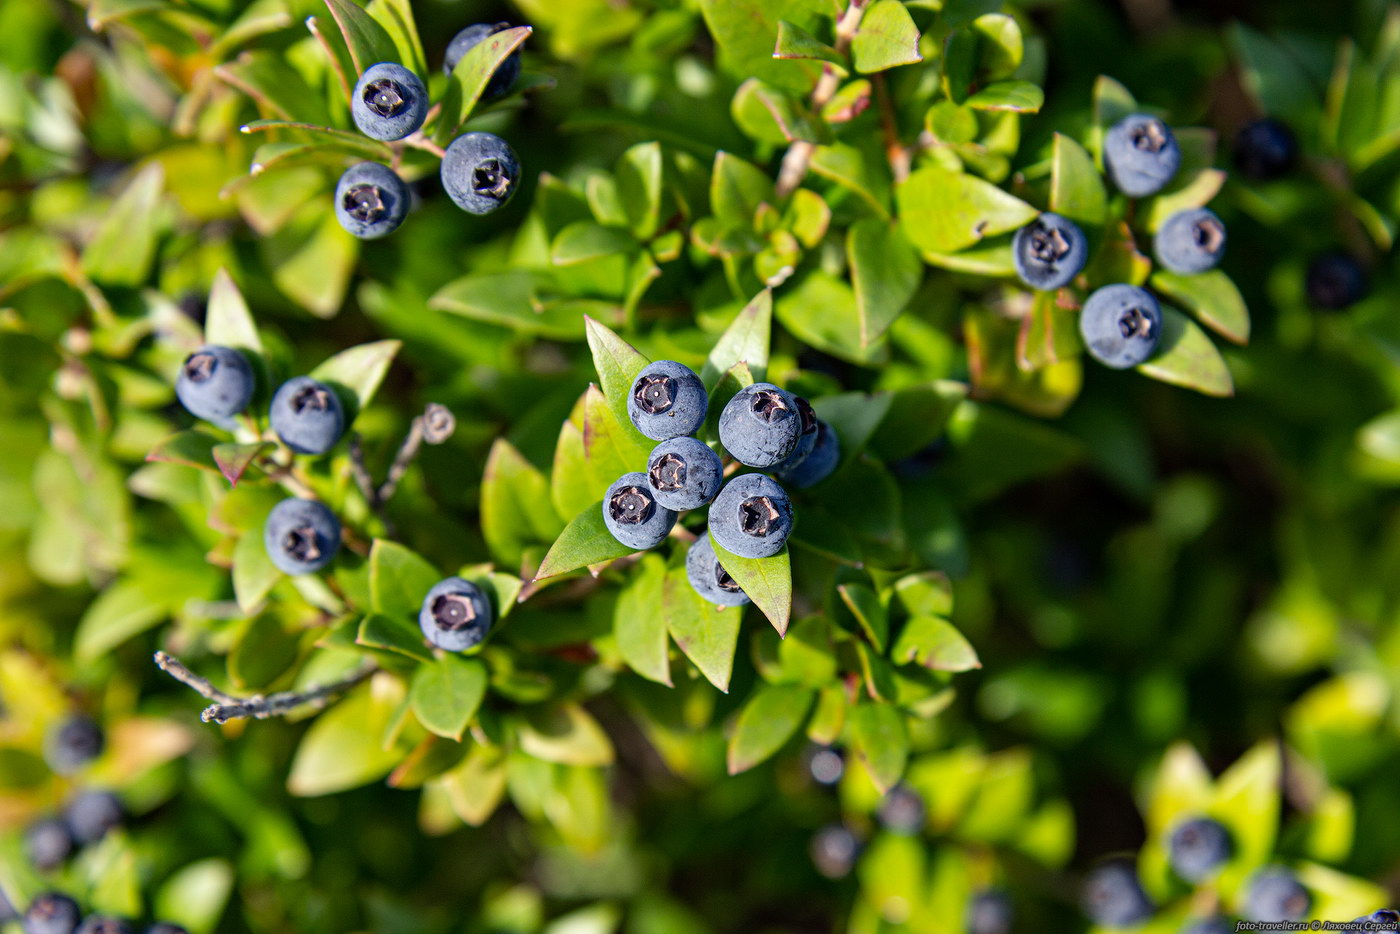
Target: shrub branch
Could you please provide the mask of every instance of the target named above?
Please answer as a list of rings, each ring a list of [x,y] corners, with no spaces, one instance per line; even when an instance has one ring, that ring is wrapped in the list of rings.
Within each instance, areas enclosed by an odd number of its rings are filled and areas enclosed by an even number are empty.
[[[378,669],[372,664],[360,668],[340,680],[299,692],[284,692],[240,698],[221,691],[207,679],[193,673],[178,658],[159,650],[154,657],[156,665],[174,678],[213,702],[201,712],[201,721],[221,724],[234,719],[264,719],[286,715],[298,708],[308,706],[323,708],[339,695],[361,683]]]

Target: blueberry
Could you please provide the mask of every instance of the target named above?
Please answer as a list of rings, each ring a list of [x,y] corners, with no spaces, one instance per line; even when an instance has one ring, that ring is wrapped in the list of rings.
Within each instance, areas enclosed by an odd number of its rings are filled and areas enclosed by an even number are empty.
[[[917,833],[923,826],[926,814],[924,801],[918,793],[904,785],[897,785],[884,795],[878,807],[877,815],[882,825],[888,830],[896,834],[909,835]]]
[[[1031,288],[1044,291],[1052,291],[1069,284],[1083,268],[1087,259],[1087,241],[1081,230],[1072,221],[1053,213],[1046,212],[1015,233],[1012,244],[1014,266],[1021,281]]]
[[[23,917],[23,934],[72,934],[78,925],[80,914],[77,904],[66,895],[51,892],[39,895],[32,900]]]
[[[1369,288],[1368,277],[1365,270],[1355,258],[1343,252],[1328,252],[1315,257],[1307,268],[1305,289],[1308,302],[1315,307],[1328,310],[1340,310],[1350,306],[1365,298]]]
[[[854,865],[859,848],[858,842],[853,834],[841,825],[829,825],[818,831],[814,836],[810,845],[810,854],[816,869],[824,876],[831,879],[839,879],[849,874]]]
[[[972,897],[969,903],[966,916],[966,927],[969,934],[1010,934],[1014,917],[1014,910],[1010,899],[1004,892],[997,890],[983,890]]]
[[[345,417],[341,401],[335,391],[325,384],[306,376],[300,376],[287,381],[277,390],[270,407],[270,425],[282,441],[295,452],[305,454],[323,454],[336,444],[345,429]]]
[[[264,529],[265,548],[274,564],[283,571],[292,575],[311,573],[321,570],[331,562],[339,548],[341,531],[339,520],[324,504],[314,500],[290,498],[279,503],[271,510]]]
[[[82,921],[77,930],[76,934],[134,934],[134,929],[131,924],[126,921],[106,916],[89,915]]]
[[[1180,934],[1230,934],[1236,929],[1224,917],[1214,917],[1213,918],[1197,919],[1190,922],[1180,930]]]
[[[747,558],[764,558],[777,554],[785,545],[792,528],[792,513],[790,500],[784,490],[772,479],[762,474],[744,474],[734,478],[723,488],[709,510],[709,533],[715,542],[734,555]]]
[[[1143,197],[1157,193],[1172,179],[1180,165],[1181,153],[1172,131],[1158,118],[1142,114],[1134,114],[1120,121],[1108,130],[1104,140],[1103,155],[1106,173],[1121,192],[1133,197]]]
[[[449,76],[467,52],[489,36],[511,28],[511,23],[501,22],[494,24],[475,24],[460,31],[450,42],[445,53],[444,70]],[[507,93],[519,74],[521,69],[520,54],[518,49],[502,63],[492,76],[482,94],[482,100],[493,100]]]
[[[774,471],[784,471],[796,469],[815,449],[819,434],[819,421],[813,408],[805,398],[794,395],[800,420],[801,428],[797,444],[792,453],[780,463],[774,466]]]
[[[44,740],[44,754],[46,762],[55,773],[66,775],[74,773],[99,756],[105,747],[104,735],[98,724],[86,716],[76,715],[62,721],[49,731]]]
[[[73,850],[74,842],[68,827],[61,819],[49,817],[40,819],[28,826],[24,833],[24,847],[27,858],[34,868],[41,872],[48,872],[62,865]]]
[[[342,227],[354,236],[361,239],[376,239],[390,234],[402,224],[410,203],[410,194],[407,186],[397,174],[387,166],[372,162],[362,162],[348,168],[338,182],[335,195],[335,214]]]
[[[459,652],[474,647],[484,641],[491,627],[494,617],[490,600],[476,584],[458,577],[449,577],[434,585],[424,597],[419,614],[420,627],[427,640],[435,646],[450,651]]]
[[[145,934],[189,934],[188,930],[182,926],[167,922],[159,922],[147,928]]]
[[[1354,919],[1352,924],[1366,924],[1375,926],[1351,928],[1345,930],[1350,933],[1363,934],[1370,931],[1397,930],[1396,925],[1400,924],[1400,912],[1389,909],[1380,909],[1371,913]]]
[[[1195,883],[1203,881],[1217,872],[1231,857],[1233,848],[1230,834],[1222,824],[1210,818],[1195,818],[1184,822],[1175,828],[1169,837],[1169,860],[1174,871],[1184,880]]]
[[[420,128],[426,116],[428,95],[421,80],[411,71],[396,63],[381,62],[372,65],[360,76],[352,96],[351,111],[355,124],[366,135],[379,140],[397,140],[405,138]]]
[[[244,355],[235,349],[219,346],[206,346],[186,358],[177,377],[175,387],[177,397],[186,410],[197,417],[211,422],[222,423],[243,411],[251,399],[255,385],[253,373]]]
[[[664,360],[651,363],[642,370],[632,384],[627,403],[629,417],[636,428],[648,438],[659,441],[695,434],[704,423],[708,408],[708,396],[700,379],[691,369],[675,361]]]
[[[647,550],[659,544],[667,537],[677,518],[676,512],[661,505],[656,499],[650,487],[647,475],[640,472],[632,472],[623,475],[609,487],[603,499],[602,509],[605,525],[617,540],[628,547],[638,550]]]
[[[117,797],[109,791],[92,790],[80,793],[67,804],[64,815],[69,830],[76,841],[81,844],[93,843],[101,839],[111,830],[120,826],[123,820],[123,809]]]
[[[837,467],[841,454],[839,440],[835,430],[826,422],[818,421],[816,440],[812,453],[795,466],[789,467],[786,462],[778,467],[777,472],[779,479],[797,489],[805,489],[813,486],[829,477]]]
[[[1141,922],[1152,914],[1153,907],[1139,881],[1135,869],[1127,863],[1113,862],[1096,867],[1086,876],[1081,897],[1082,905],[1086,914],[1094,923],[1111,927],[1123,927]]]
[[[1226,244],[1226,229],[1219,217],[1207,208],[1196,208],[1177,212],[1169,217],[1154,236],[1154,252],[1160,264],[1172,272],[1183,274],[1199,274],[1215,267],[1222,259]]]
[[[760,468],[774,467],[791,455],[797,447],[803,430],[802,418],[794,396],[770,383],[759,382],[743,388],[725,405],[719,420],[719,434],[721,442],[730,455],[745,465]]]
[[[1125,284],[1114,284],[1097,289],[1086,301],[1080,314],[1080,333],[1091,355],[1106,366],[1117,369],[1126,369],[1142,363],[1152,355],[1160,338],[1161,312],[1156,299],[1149,293],[1138,287]]]
[[[808,756],[807,766],[813,780],[822,785],[829,786],[835,785],[841,778],[845,770],[845,761],[841,752],[834,748],[826,746],[814,746]]]
[[[713,500],[723,482],[723,470],[720,458],[709,446],[693,437],[683,436],[663,441],[654,447],[648,459],[647,475],[649,484],[657,502],[663,507],[677,511],[699,508]]]
[[[512,148],[500,137],[484,132],[471,132],[458,137],[447,148],[441,164],[441,180],[445,190],[454,203],[467,212],[478,215],[490,214],[507,204],[519,186],[521,170],[518,158]]]
[[[1265,118],[1249,124],[1242,128],[1235,138],[1233,151],[1235,165],[1242,175],[1254,181],[1269,181],[1285,176],[1293,167],[1298,157],[1298,146],[1297,139],[1287,125],[1275,119]]]
[[[1260,871],[1251,882],[1246,893],[1244,915],[1249,920],[1273,922],[1300,920],[1305,916],[1311,905],[1311,897],[1291,871],[1281,867],[1271,867]]]
[[[19,919],[20,915],[5,893],[3,889],[0,889],[0,924]]]
[[[751,600],[723,568],[716,557],[707,531],[689,546],[686,558],[687,575],[692,588],[709,602],[721,606],[744,606]]]

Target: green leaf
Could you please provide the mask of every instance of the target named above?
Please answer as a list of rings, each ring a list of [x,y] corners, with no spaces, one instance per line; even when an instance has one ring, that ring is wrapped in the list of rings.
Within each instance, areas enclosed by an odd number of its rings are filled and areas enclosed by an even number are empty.
[[[1273,855],[1280,811],[1280,777],[1283,756],[1276,742],[1266,741],[1257,745],[1234,763],[1217,781],[1209,813],[1226,825],[1230,832],[1235,852],[1216,883],[1233,888],[1240,885]]]
[[[618,597],[613,617],[614,637],[623,660],[639,675],[655,682],[671,685],[666,618],[661,609],[667,570],[665,562],[659,555],[649,554],[643,558],[635,575]]]
[[[185,865],[174,872],[163,882],[155,896],[153,905],[155,917],[184,927],[193,934],[211,934],[216,928],[234,887],[235,873],[233,866],[224,858],[206,858]]]
[[[138,915],[142,913],[141,883],[136,852],[131,841],[124,832],[119,830],[109,834],[94,846],[93,850],[82,854],[90,887],[86,901],[92,911],[121,916]]]
[[[207,303],[204,335],[206,344],[230,347],[257,355],[263,355],[263,349],[254,320],[241,293],[226,269],[221,268],[215,274]]]
[[[400,544],[383,539],[375,539],[372,544],[369,559],[369,585],[371,606],[374,612],[402,620],[416,619],[423,600],[429,590],[445,576],[415,552]],[[415,640],[421,645],[421,634]]]
[[[816,119],[801,99],[791,93],[765,85],[756,79],[750,79],[739,87],[731,103],[731,116],[744,133],[757,141],[776,144],[793,142],[799,140],[816,143],[830,142],[832,138],[829,128]]]
[[[756,559],[739,557],[727,551],[712,539],[715,554],[721,565],[772,624],[780,636],[785,635],[790,620],[792,604],[792,587],[790,557],[786,547],[775,556]]]
[[[708,390],[713,391],[721,377],[739,363],[744,363],[755,381],[761,381],[766,374],[770,347],[773,300],[772,289],[764,289],[753,298],[729,325],[716,343],[708,357],[700,375]]]
[[[886,610],[873,588],[866,584],[857,582],[838,585],[837,591],[844,603],[855,617],[861,628],[877,653],[883,654],[888,641],[889,624]]]
[[[1228,37],[1241,65],[1241,78],[1245,88],[1259,104],[1264,112],[1285,120],[1300,133],[1316,124],[1319,114],[1319,103],[1323,98],[1322,88],[1313,82],[1306,69],[1290,49],[1284,45],[1236,21],[1228,29]]]
[[[529,755],[548,762],[584,767],[598,767],[611,764],[614,758],[613,745],[600,725],[582,706],[574,703],[566,703],[546,708],[538,707],[527,708],[518,724],[520,748]]]
[[[232,581],[235,598],[240,610],[245,614],[251,614],[257,611],[271,590],[283,577],[283,573],[273,563],[267,553],[260,525],[244,531],[234,548],[232,574]]]
[[[1219,351],[1202,330],[1190,318],[1173,308],[1163,306],[1162,311],[1162,332],[1155,355],[1137,368],[1142,373],[1160,381],[1196,390],[1207,395],[1225,397],[1233,395],[1233,383],[1228,366]]]
[[[584,336],[585,317],[579,313],[583,311],[602,316],[609,310],[621,311],[615,304],[571,299],[543,298],[540,293],[548,287],[548,280],[536,273],[518,270],[500,274],[467,276],[449,282],[429,299],[428,308],[460,315],[473,320],[510,328],[524,334],[535,334],[559,339],[576,340]]]
[[[82,266],[85,274],[104,285],[138,286],[145,282],[155,255],[156,240],[163,221],[163,214],[159,209],[164,180],[163,170],[159,162],[152,162],[138,172],[110,208],[103,213],[95,235],[82,252]]]
[[[359,626],[355,641],[359,645],[396,653],[424,662],[431,661],[434,656],[426,646],[421,630],[400,616],[389,616],[376,613],[366,616]]]
[[[1242,295],[1227,274],[1218,269],[1195,275],[1181,275],[1160,269],[1152,274],[1150,281],[1155,290],[1185,307],[1203,324],[1235,343],[1248,344],[1250,332],[1250,317]]]
[[[395,59],[421,76],[428,74],[424,52],[414,17],[410,0],[372,0],[366,9],[384,28],[393,40],[400,55]]]
[[[440,657],[421,666],[414,673],[409,694],[410,705],[419,722],[432,733],[460,742],[466,729],[476,714],[486,692],[488,677],[485,665],[480,660],[446,652]]]
[[[917,247],[937,253],[953,253],[974,245],[991,236],[1016,230],[1036,217],[1038,213],[1033,207],[986,181],[938,167],[927,167],[914,172],[899,189],[897,194],[903,231]]]
[[[383,740],[387,727],[403,701],[404,689],[394,678],[377,677],[353,691],[333,707],[316,717],[298,745],[287,782],[289,793],[299,797],[317,796],[354,788],[386,775],[403,756],[392,745],[386,749]]]
[[[440,145],[446,146],[457,134],[460,128],[472,114],[482,94],[496,71],[534,32],[531,26],[517,26],[491,35],[471,48],[455,66],[442,101],[439,122],[433,138]]]
[[[247,134],[274,132],[284,132],[311,142],[304,144],[289,144],[305,150],[308,145],[313,151],[346,153],[361,159],[385,162],[392,161],[394,151],[388,144],[351,132],[307,122],[273,119],[259,119],[240,126],[240,132]],[[267,171],[286,160],[286,156],[254,160],[252,171],[255,175]]]
[[[382,62],[398,62],[400,58],[396,45],[384,28],[361,7],[351,0],[326,0],[326,4],[340,29],[352,60],[357,76],[363,74],[371,65]]]
[[[660,225],[663,190],[663,155],[660,142],[652,141],[633,146],[623,153],[616,166],[614,174],[619,198],[632,231],[638,239],[647,240],[656,234]]]
[[[286,630],[280,620],[270,615],[261,615],[251,621],[227,657],[227,669],[230,680],[239,690],[260,689],[269,686],[296,661],[298,653],[297,637]]]
[[[863,218],[852,225],[847,237],[847,256],[854,288],[862,343],[867,346],[883,335],[913,297],[923,277],[923,265],[916,250],[897,226],[877,218]]]
[[[296,215],[296,219],[270,237],[259,240],[259,249],[264,261],[272,270],[272,280],[279,290],[317,317],[330,318],[340,311],[359,251],[361,242],[345,231],[337,220],[329,200],[317,199]]]
[[[890,181],[883,159],[866,150],[839,143],[834,145],[818,147],[812,158],[811,167],[812,172],[848,189],[857,195],[880,217],[890,219]]]
[[[854,291],[844,278],[834,275],[819,267],[814,267],[776,297],[775,313],[785,328],[803,341],[834,356],[867,366],[876,366],[888,357],[888,346],[879,342],[866,348],[860,341],[861,323]]]
[[[724,374],[710,391],[705,425],[701,436],[713,439],[718,439],[718,422],[725,406],[741,389],[756,382],[746,363],[740,362],[735,364]]]
[[[347,424],[369,405],[387,373],[389,367],[402,345],[400,340],[383,340],[351,347],[327,359],[311,371],[310,376],[334,388],[346,407]]]
[[[626,408],[631,388],[639,373],[651,362],[634,347],[600,322],[586,317],[584,321],[588,343],[601,388],[611,410],[622,428],[636,434],[639,443],[646,442],[632,424]]]
[[[762,685],[750,698],[740,713],[734,732],[729,741],[727,756],[728,774],[734,775],[754,767],[778,752],[801,727],[811,707],[816,694],[812,689],[794,684]]]
[[[960,672],[982,667],[974,649],[962,634],[947,620],[934,616],[915,616],[906,622],[891,652],[891,659],[897,664],[914,662],[936,671]]]
[[[1083,345],[1078,332],[1078,317],[1075,309],[1062,307],[1058,298],[1058,292],[1036,292],[1032,300],[1031,310],[1023,320],[1017,336],[1017,366],[1023,371],[1036,371],[1075,357],[1081,353]]]
[[[163,439],[146,456],[145,461],[179,464],[212,471],[217,470],[213,452],[218,440],[202,431],[192,430],[185,430]]]
[[[631,554],[634,550],[620,543],[605,526],[602,511],[602,503],[599,501],[581,511],[564,529],[549,550],[535,576],[535,580],[541,580],[592,565],[604,563]]]
[[[1049,205],[1051,211],[1067,218],[1083,228],[1091,239],[1096,239],[1108,216],[1107,193],[1101,177],[1091,155],[1073,139],[1056,132],[1053,143]]]
[[[779,20],[775,47],[772,56],[778,59],[803,59],[821,61],[833,65],[839,74],[843,76],[847,74],[849,64],[846,57],[799,26],[785,20]]]
[[[1027,81],[1013,80],[993,83],[966,98],[965,105],[975,110],[992,111],[1007,111],[1021,113],[1037,113],[1044,104],[1044,94],[1040,87]]]
[[[870,394],[859,392],[848,392],[813,400],[813,406],[818,416],[836,430],[839,438],[843,462],[851,459],[863,449],[877,430],[889,411],[893,401],[892,394],[884,392]]]
[[[329,119],[324,95],[313,91],[306,79],[282,53],[268,50],[242,52],[235,61],[216,66],[212,72],[225,82],[256,101],[262,111],[282,120],[298,122],[316,126],[325,124]]]
[[[809,92],[819,68],[802,61],[785,61],[774,58],[773,53],[780,24],[784,21],[795,24],[810,32],[823,19],[833,16],[833,5],[823,0],[700,0],[699,6],[709,33],[718,45],[720,66],[728,73],[742,79],[756,77],[768,83],[799,93]]]
[[[1182,211],[1206,205],[1220,192],[1227,174],[1219,169],[1205,168],[1194,172],[1179,173],[1173,184],[1161,193],[1151,198],[1145,207],[1145,223],[1149,231],[1155,232],[1173,215]]]
[[[226,443],[214,445],[211,452],[213,459],[219,470],[232,486],[236,486],[245,472],[260,455],[276,446],[271,442],[254,442],[250,443]]]
[[[905,5],[899,0],[878,0],[867,8],[851,44],[851,56],[856,71],[867,74],[922,61],[922,56],[919,51],[919,31]]]
[[[558,534],[562,525],[552,506],[549,494],[549,484],[544,475],[504,438],[498,438],[492,446],[484,469],[481,487],[481,531],[494,556],[506,566],[518,567],[526,547],[550,541]]]
[[[74,657],[81,664],[90,663],[125,641],[157,624],[167,616],[165,607],[160,600],[155,599],[140,582],[132,579],[119,579],[100,593],[87,608],[79,620],[74,637]]]
[[[683,563],[668,571],[663,590],[663,610],[669,631],[676,644],[709,682],[722,692],[728,692],[743,611],[743,607],[719,607],[711,604],[698,594],[690,583]]]
[[[439,782],[446,793],[454,812],[470,826],[481,826],[493,814],[503,798],[506,788],[506,772],[504,754],[500,747],[473,745],[461,764],[440,777]]]
[[[862,703],[849,710],[848,721],[852,744],[857,756],[867,769],[872,780],[881,792],[886,792],[896,785],[903,774],[909,753],[909,739],[903,714],[896,707],[881,703]]]
[[[773,183],[767,173],[734,155],[721,151],[715,157],[711,182],[710,199],[714,215],[724,224],[751,228],[760,204],[775,202],[776,196]]]
[[[1128,89],[1118,81],[1105,75],[1100,75],[1095,82],[1092,95],[1094,122],[1101,131],[1139,110],[1136,100]]]
[[[570,224],[561,230],[555,238],[551,247],[551,262],[556,266],[569,266],[613,255],[634,252],[638,246],[636,239],[625,229],[603,226],[592,221],[582,220]]]

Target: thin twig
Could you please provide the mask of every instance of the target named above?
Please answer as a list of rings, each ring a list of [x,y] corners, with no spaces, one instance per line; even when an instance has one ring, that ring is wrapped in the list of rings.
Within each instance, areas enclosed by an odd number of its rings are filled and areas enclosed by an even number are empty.
[[[906,180],[910,174],[911,160],[910,150],[900,140],[896,117],[884,74],[878,72],[874,77],[874,84],[879,108],[887,158],[896,186]]]
[[[387,503],[392,497],[399,483],[409,467],[417,456],[423,442],[433,445],[444,443],[455,430],[455,418],[446,407],[436,403],[429,403],[421,416],[416,417],[390,468],[385,481],[379,488],[376,495],[376,505]]]
[[[401,140],[402,144],[410,147],[428,151],[436,155],[440,159],[444,158],[446,153],[444,148],[438,145],[426,137],[421,130],[412,135]]]
[[[222,692],[206,679],[193,673],[174,656],[158,651],[153,658],[157,666],[204,697],[215,702],[201,712],[201,721],[221,724],[233,719],[266,719],[287,714],[300,707],[312,706],[318,709],[323,708],[337,696],[360,684],[378,669],[373,665],[364,666],[339,680],[301,692],[284,692],[240,698]]]
[[[349,449],[351,472],[357,486],[365,500],[373,509],[377,504],[377,493],[371,476],[364,460],[364,454],[359,433],[354,431],[351,436],[348,444]]]

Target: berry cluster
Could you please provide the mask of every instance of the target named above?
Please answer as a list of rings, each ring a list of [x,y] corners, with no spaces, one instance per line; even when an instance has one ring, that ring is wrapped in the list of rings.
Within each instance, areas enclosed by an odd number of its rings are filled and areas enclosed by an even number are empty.
[[[454,139],[442,154],[440,178],[447,195],[462,209],[476,215],[486,215],[507,204],[518,186],[522,170],[514,150],[500,137],[484,132],[469,132]],[[429,113],[427,91],[422,80],[409,69],[396,62],[379,62],[368,67],[356,82],[351,101],[351,116],[362,134],[381,141],[403,140],[421,129]],[[346,230],[359,239],[375,239],[388,235],[402,225],[411,200],[407,185],[391,167],[375,162],[361,162],[347,169],[336,186],[335,215]],[[457,34],[447,48],[444,66],[448,76],[469,50],[491,35],[512,27],[507,23],[471,25]],[[519,52],[512,54],[492,76],[482,95],[487,101],[506,94],[520,72]]]
[[[46,892],[35,897],[21,917],[24,934],[136,934],[137,928],[129,921],[116,917],[93,914],[83,917],[77,902],[67,895],[56,892]],[[144,934],[189,934],[184,927],[168,922],[158,922],[144,928]]]

